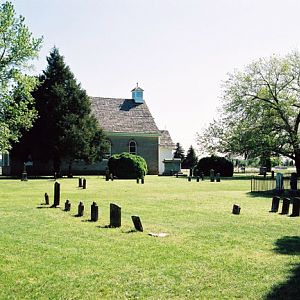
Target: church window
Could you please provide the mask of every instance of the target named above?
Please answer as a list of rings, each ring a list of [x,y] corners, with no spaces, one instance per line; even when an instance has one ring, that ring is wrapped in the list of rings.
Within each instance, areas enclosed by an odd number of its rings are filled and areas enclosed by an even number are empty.
[[[137,154],[137,146],[136,142],[132,140],[132,141],[129,142],[129,153],[132,154]]]

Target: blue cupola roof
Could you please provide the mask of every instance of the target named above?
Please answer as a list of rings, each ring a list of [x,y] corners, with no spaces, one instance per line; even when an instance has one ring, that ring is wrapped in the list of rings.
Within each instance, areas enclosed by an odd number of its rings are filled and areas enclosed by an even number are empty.
[[[135,103],[140,104],[144,103],[143,94],[143,92],[144,90],[138,86],[138,82],[137,85],[131,92],[132,92],[132,99],[133,99]]]

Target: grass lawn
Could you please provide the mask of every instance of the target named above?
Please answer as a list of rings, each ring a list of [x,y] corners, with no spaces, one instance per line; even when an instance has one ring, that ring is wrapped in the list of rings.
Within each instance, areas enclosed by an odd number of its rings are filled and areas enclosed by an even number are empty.
[[[181,178],[147,176],[143,186],[131,180],[118,180],[107,182],[101,177],[87,177],[87,190],[78,189],[78,178],[61,180],[61,209],[49,208],[43,204],[45,191],[50,195],[50,203],[53,203],[53,179],[40,179],[23,182],[19,180],[0,180],[0,299],[234,299],[300,299],[300,219],[269,213],[271,206],[271,198],[250,195],[250,179],[223,180],[219,183],[189,181]],[[105,228],[109,223],[109,203],[115,203],[122,207],[122,227],[117,229]],[[99,207],[99,222],[90,222],[90,206],[95,200]],[[132,215],[139,215],[145,232],[133,232]],[[85,204],[85,214],[82,218],[75,217],[79,200]],[[230,214],[234,203],[241,204],[241,215]],[[72,203],[71,211],[65,213],[62,209],[66,198]],[[170,235],[163,238],[149,236],[149,232],[164,232]]]

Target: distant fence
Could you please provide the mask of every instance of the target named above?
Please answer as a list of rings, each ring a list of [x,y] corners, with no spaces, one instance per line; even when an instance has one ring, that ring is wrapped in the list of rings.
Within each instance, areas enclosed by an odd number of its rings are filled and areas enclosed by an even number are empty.
[[[276,182],[275,178],[259,176],[253,176],[251,179],[251,192],[264,192],[268,191],[270,192],[275,191],[276,187]],[[290,174],[288,175],[283,177],[283,189],[285,190],[289,190],[290,188]],[[298,178],[297,183],[298,189],[300,186],[300,178],[299,180]]]

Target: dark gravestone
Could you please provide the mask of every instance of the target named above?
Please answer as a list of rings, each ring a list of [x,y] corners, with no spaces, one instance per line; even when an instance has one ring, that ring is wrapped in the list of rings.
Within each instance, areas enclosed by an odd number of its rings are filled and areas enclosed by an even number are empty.
[[[216,176],[216,182],[220,182],[220,173],[217,173]]]
[[[193,169],[191,167],[189,170],[189,176],[192,177],[193,175]]]
[[[91,221],[96,222],[98,219],[98,206],[96,202],[93,202],[91,206]]]
[[[198,182],[199,182],[200,179],[198,175],[196,178],[197,183]]]
[[[211,169],[210,172],[210,181],[213,182],[215,181],[214,169]]]
[[[188,180],[190,183],[192,178],[190,176],[189,175]]]
[[[84,177],[82,187],[84,189],[86,189],[86,179]]]
[[[204,180],[204,172],[202,172],[200,173],[201,179],[203,182]]]
[[[131,216],[134,226],[137,231],[139,231],[143,232],[143,229],[141,221],[139,217],[140,216]]]
[[[121,207],[118,206],[112,203],[110,205],[110,227],[120,227],[121,225]]]
[[[270,213],[271,212],[278,212],[279,207],[280,197],[276,196],[275,195],[272,199],[272,204]]]
[[[21,181],[27,181],[28,180],[27,176],[26,165],[24,162],[24,166],[21,178]]]
[[[82,178],[80,176],[78,183],[78,187],[82,187]]]
[[[77,216],[79,217],[83,216],[84,212],[84,206],[82,202],[80,202],[78,206],[78,212]]]
[[[293,203],[292,210],[292,214],[289,216],[294,217],[298,217],[300,214],[300,198],[296,197],[294,199],[293,197],[292,205]]]
[[[141,184],[144,184],[144,178],[141,178]]]
[[[44,196],[45,200],[45,204],[48,205],[49,205],[49,196],[46,192]]]
[[[282,215],[287,214],[289,213],[290,199],[288,198],[283,198],[282,211],[281,213]]]
[[[71,208],[71,204],[69,200],[66,200],[65,205],[65,209],[63,210],[67,211],[70,211]]]
[[[239,215],[240,213],[241,208],[240,207],[240,206],[235,204],[233,205],[232,214],[234,214]]]
[[[109,181],[110,177],[110,173],[108,167],[105,171],[105,175],[106,181]]]
[[[137,178],[136,181],[137,184],[139,184],[139,178]]]
[[[296,193],[297,189],[297,173],[293,173],[291,174],[290,183],[290,187],[292,192],[295,193]]]
[[[57,182],[55,182],[54,185],[54,202],[53,207],[59,207],[60,203],[60,184]]]

